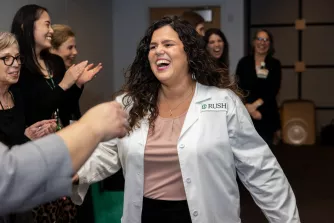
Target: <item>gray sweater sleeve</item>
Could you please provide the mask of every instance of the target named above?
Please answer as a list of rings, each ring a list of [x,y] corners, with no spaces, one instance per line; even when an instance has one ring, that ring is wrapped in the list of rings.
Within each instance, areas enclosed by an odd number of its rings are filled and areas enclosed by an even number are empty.
[[[23,211],[45,202],[54,200],[62,196],[67,196],[71,194],[71,180],[73,172],[70,156],[66,146],[62,139],[58,136],[54,134],[35,141],[30,142],[19,146],[15,146],[10,150],[4,145],[0,143],[0,216],[13,212]]]

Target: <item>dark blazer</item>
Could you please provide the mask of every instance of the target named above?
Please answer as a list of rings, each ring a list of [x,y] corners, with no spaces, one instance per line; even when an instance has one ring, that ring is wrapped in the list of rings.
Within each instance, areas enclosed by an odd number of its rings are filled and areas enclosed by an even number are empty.
[[[59,111],[59,115],[62,123],[65,126],[69,125],[69,121],[72,119],[76,119],[80,118],[79,99],[83,90],[74,85],[66,91],[65,91],[58,85],[63,78],[66,71],[66,69],[62,58],[56,55],[50,54],[48,61],[53,70],[53,78],[55,87],[52,91],[49,80],[49,84],[44,77],[40,74],[33,73],[23,65],[21,69],[20,77],[18,85],[21,91],[24,103],[26,123],[28,126],[38,121],[50,119],[58,107]]]
[[[264,104],[258,108],[262,115],[262,120],[253,120],[255,126],[258,131],[266,131],[270,134],[274,132],[280,128],[280,119],[279,115],[277,102],[276,97],[280,89],[281,81],[281,65],[280,61],[268,55],[265,60],[265,66],[269,71],[268,75],[266,79],[258,78],[256,73],[255,60],[254,56],[246,56],[240,60],[237,66],[236,75],[238,82],[239,86],[244,92],[246,97],[245,98],[246,103],[252,103],[260,98],[264,101]]]
[[[10,87],[10,91],[12,94],[14,102],[14,107],[10,109],[4,110],[0,110],[0,142],[6,145],[9,149],[14,146],[22,144],[26,142],[30,141],[30,139],[24,135],[25,129],[26,128],[25,123],[23,102],[21,96],[19,89],[14,87]],[[23,222],[27,223],[32,222],[32,214],[28,212],[25,213],[15,214],[0,217],[0,223],[10,223]],[[25,220],[23,221],[18,221],[19,217]],[[11,153],[8,150],[7,153]]]
[[[10,109],[6,110],[0,110],[0,141],[4,144],[9,147],[16,145],[22,144],[30,140],[24,135],[26,126],[25,124],[24,111],[23,102],[20,94],[19,89],[12,87],[9,89],[13,96],[14,102],[14,107]]]

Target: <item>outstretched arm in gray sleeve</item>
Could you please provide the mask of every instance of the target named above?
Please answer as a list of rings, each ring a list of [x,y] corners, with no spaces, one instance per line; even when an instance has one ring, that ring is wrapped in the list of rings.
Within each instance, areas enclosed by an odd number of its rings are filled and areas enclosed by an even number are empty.
[[[20,146],[15,146],[10,150],[4,145],[0,143],[0,201],[1,199],[0,216],[12,212],[22,211],[35,206],[41,203],[49,201],[71,193],[71,178],[73,173],[72,164],[68,150],[62,139],[56,135],[52,135],[36,141],[33,141]]]

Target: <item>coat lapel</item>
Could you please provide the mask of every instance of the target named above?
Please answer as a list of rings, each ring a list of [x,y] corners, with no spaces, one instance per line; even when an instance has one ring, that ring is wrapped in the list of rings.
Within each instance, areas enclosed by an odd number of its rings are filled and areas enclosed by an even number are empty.
[[[209,95],[207,90],[207,86],[201,85],[201,84],[197,82],[196,85],[195,95],[194,96],[188,110],[184,123],[182,128],[181,133],[179,138],[181,138],[192,125],[198,120],[201,110],[201,102],[205,101],[211,98],[211,95]]]
[[[201,103],[204,101],[211,99],[211,95],[209,94],[207,90],[208,86],[201,85],[201,84],[197,82],[194,96],[190,105],[183,125],[179,139],[180,138],[181,138],[194,123],[198,120],[201,110]],[[145,146],[149,129],[149,125],[148,116],[147,116],[143,118],[141,122],[141,126],[139,130],[140,132],[140,138],[138,141],[139,144]]]
[[[146,144],[147,137],[149,129],[149,125],[148,116],[145,116],[142,120],[140,124],[140,126],[141,126],[139,130],[140,132],[140,136],[138,142],[140,145],[145,146]]]

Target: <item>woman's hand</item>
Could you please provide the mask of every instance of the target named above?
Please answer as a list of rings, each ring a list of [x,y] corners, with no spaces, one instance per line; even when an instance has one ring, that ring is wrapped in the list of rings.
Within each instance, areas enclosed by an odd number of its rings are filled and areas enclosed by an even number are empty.
[[[72,65],[66,72],[62,80],[59,84],[59,85],[62,89],[66,91],[68,89],[74,84],[76,83],[79,78],[83,73],[87,65],[88,61],[84,61],[76,65]]]
[[[253,119],[257,120],[261,120],[262,118],[262,114],[258,111],[256,110],[250,113],[250,115],[251,115]]]
[[[253,106],[257,108],[256,109],[261,106],[263,105],[264,101],[260,98],[258,99],[254,102],[253,101]]]
[[[40,138],[49,134],[56,132],[57,122],[56,124],[56,119],[51,119],[49,120],[45,120],[37,122],[34,124],[25,129],[25,134],[29,139],[33,140],[39,138]]]
[[[256,107],[254,104],[247,103],[246,105],[245,103],[245,106],[247,110],[250,114],[255,111],[256,111],[257,108]]]
[[[260,98],[258,99],[254,102],[253,103],[249,103],[245,104],[245,106],[247,110],[252,117],[252,118],[256,120],[261,120],[262,118],[262,114],[256,109],[259,107],[264,103],[262,99]]]
[[[100,62],[98,65],[93,68],[94,64],[90,64],[84,69],[83,73],[78,79],[76,83],[79,88],[83,87],[81,86],[90,81],[91,81],[102,68],[102,64]]]

